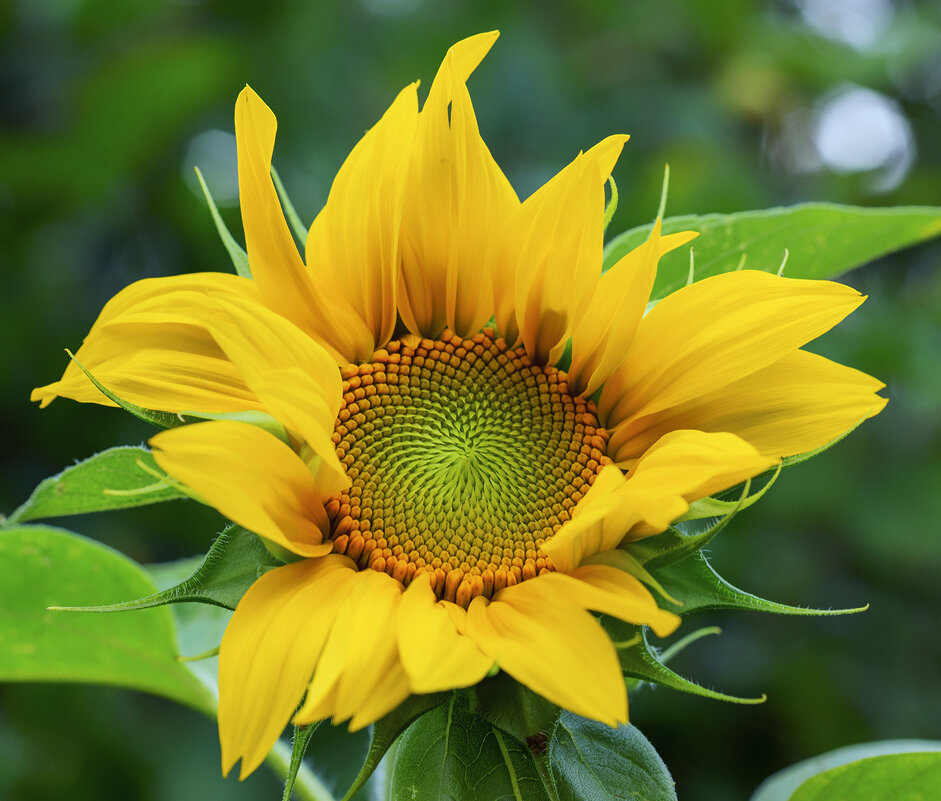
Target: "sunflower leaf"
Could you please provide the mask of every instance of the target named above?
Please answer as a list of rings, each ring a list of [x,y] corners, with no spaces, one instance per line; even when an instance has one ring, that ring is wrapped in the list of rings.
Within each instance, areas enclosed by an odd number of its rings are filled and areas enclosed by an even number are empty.
[[[427,695],[413,695],[391,712],[372,725],[369,747],[362,768],[343,797],[342,801],[348,801],[363,787],[399,735],[409,727],[418,718],[448,701],[449,697],[448,693],[436,693]]]
[[[232,524],[219,535],[194,573],[180,583],[169,588],[134,600],[96,606],[60,607],[69,611],[94,612],[112,612],[151,608],[173,603],[198,602],[234,609],[240,599],[255,580],[268,570],[281,564],[269,552],[258,536],[239,526]]]
[[[921,740],[886,740],[844,747],[803,761],[782,770],[765,780],[752,797],[750,801],[823,801],[827,799],[859,797],[860,788],[865,787],[865,797],[874,801],[916,801],[941,796],[941,742]]]
[[[41,482],[26,501],[7,518],[6,525],[40,519],[134,507],[187,497],[170,483],[156,478],[161,472],[148,449],[141,447],[114,447],[88,458]]]
[[[415,721],[403,735],[395,752],[391,778],[391,798],[413,798],[432,801],[551,801],[532,754],[527,748],[503,733],[483,718],[470,712],[460,694],[452,694],[450,701],[432,710]]]
[[[683,602],[683,606],[676,606],[671,610],[680,615],[705,609],[740,609],[786,615],[815,616],[841,615],[863,611],[868,607],[828,610],[792,606],[763,599],[736,588],[723,579],[711,566],[703,554],[699,552],[675,563],[652,569],[652,573],[662,584],[667,591]]]
[[[915,206],[892,208],[864,208],[821,203],[810,203],[792,206],[727,214],[691,215],[668,218],[662,222],[663,235],[686,230],[700,231],[696,246],[696,280],[737,269],[744,256],[746,268],[777,273],[786,247],[789,252],[787,276],[797,278],[828,279],[889,253],[941,235],[941,208]],[[651,299],[659,299],[683,287],[688,279],[688,258],[683,250],[677,250],[662,258]],[[631,229],[614,239],[606,246],[603,270],[609,268],[623,255],[646,241],[653,224],[648,224]]]
[[[527,747],[533,739],[551,733],[557,722],[561,709],[513,679],[505,673],[501,672],[495,676],[487,679],[473,690],[475,703],[474,712],[514,738]]]
[[[764,694],[758,698],[744,698],[730,695],[706,688],[681,676],[666,666],[648,642],[646,632],[642,631],[640,641],[635,646],[618,650],[622,669],[629,676],[639,680],[657,684],[675,690],[717,700],[740,704],[757,704],[766,701]]]
[[[674,782],[666,766],[649,741],[635,727],[624,725],[614,728],[598,722],[579,717],[567,711],[562,713],[549,743],[549,759],[556,779],[560,801],[615,801],[628,798],[634,801],[676,801]]]
[[[211,714],[216,702],[201,681],[178,659],[174,619],[169,609],[153,609],[129,615],[106,618],[49,611],[51,604],[86,602],[109,604],[124,597],[153,593],[155,584],[137,564],[110,548],[62,529],[44,526],[21,526],[4,530],[0,536],[0,672],[0,681],[72,681],[126,687],[161,695]]]

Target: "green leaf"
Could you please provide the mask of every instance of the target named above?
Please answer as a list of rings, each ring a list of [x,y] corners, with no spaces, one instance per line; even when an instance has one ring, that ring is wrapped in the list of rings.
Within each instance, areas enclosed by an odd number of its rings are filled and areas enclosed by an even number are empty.
[[[113,612],[152,608],[172,603],[191,602],[200,602],[233,609],[250,586],[268,570],[283,564],[270,554],[259,536],[233,523],[219,535],[195,572],[183,581],[160,592],[155,592],[139,598],[106,605],[68,607],[68,611],[93,612]]]
[[[308,227],[303,224],[284,186],[276,169],[272,165],[271,170],[271,176],[274,183],[286,217],[290,223],[295,236],[302,245],[306,244],[308,232]]]
[[[222,420],[242,422],[250,424],[260,428],[275,436],[285,443],[290,445],[288,435],[283,425],[270,414],[257,410],[248,410],[240,412],[231,412],[217,413],[190,411],[182,412],[186,417],[207,420]]]
[[[561,711],[558,707],[515,680],[506,673],[501,672],[479,684],[473,691],[474,700],[473,711],[495,726],[512,736],[523,745],[527,745],[531,737],[541,734],[548,736],[556,725]]]
[[[599,722],[581,718],[569,712],[563,712],[550,740],[549,758],[557,783],[560,801],[620,801],[625,798],[634,801],[676,801],[674,783],[665,765],[649,741],[633,726],[609,727]]]
[[[679,675],[665,665],[650,645],[645,631],[640,630],[641,638],[636,645],[618,650],[622,669],[626,674],[639,680],[657,684],[675,690],[716,700],[740,704],[755,704],[762,703],[767,699],[764,695],[758,698],[746,698],[735,696],[709,689]]]
[[[450,696],[446,693],[436,693],[427,695],[417,695],[411,696],[394,710],[372,725],[369,748],[361,770],[343,797],[343,801],[351,799],[368,780],[399,735],[403,732],[416,720],[424,714],[448,701]]]
[[[786,615],[819,616],[840,615],[863,611],[869,607],[829,610],[792,606],[769,601],[743,591],[731,585],[718,575],[700,551],[676,563],[657,568],[651,571],[669,593],[683,602],[683,606],[677,606],[670,610],[682,615],[705,609],[740,609]]]
[[[808,204],[728,214],[692,215],[668,218],[663,221],[662,234],[688,230],[700,231],[700,236],[694,242],[696,280],[737,269],[744,255],[746,268],[777,273],[786,249],[790,252],[785,275],[800,278],[828,279],[889,253],[941,235],[941,209],[933,207],[864,208],[820,203]],[[686,247],[663,256],[650,300],[660,299],[687,284],[689,259]],[[606,247],[604,269],[608,268],[626,253],[645,242],[653,225],[647,224],[630,230],[615,238]]]
[[[529,750],[479,716],[470,712],[456,693],[447,704],[437,707],[414,722],[402,737],[395,753],[391,779],[391,798],[431,801],[549,801],[533,757]]]
[[[237,274],[245,278],[251,279],[252,277],[247,254],[236,241],[229,231],[220,214],[208,187],[199,168],[193,167],[207,203],[218,234],[232,262]]]
[[[855,745],[838,749],[795,764],[766,779],[749,801],[924,801],[941,797],[941,742],[921,740],[888,740]]]
[[[0,643],[0,681],[54,681],[91,682],[125,687],[158,694],[211,713],[215,702],[200,680],[178,661],[173,617],[169,609],[154,609],[116,616],[79,615],[47,611],[50,605],[85,603],[109,604],[124,598],[152,594],[155,585],[138,565],[112,549],[62,529],[43,526],[25,526],[6,529],[0,537]]]
[[[27,500],[8,517],[6,524],[13,524],[39,519],[134,507],[187,497],[175,487],[155,477],[161,473],[148,449],[141,447],[115,447],[95,455],[40,483]]]

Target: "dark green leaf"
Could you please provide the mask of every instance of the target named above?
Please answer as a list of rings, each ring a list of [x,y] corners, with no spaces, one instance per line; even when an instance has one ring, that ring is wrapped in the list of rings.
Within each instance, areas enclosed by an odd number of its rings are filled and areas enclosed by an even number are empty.
[[[649,643],[645,632],[641,630],[641,639],[636,645],[618,649],[622,670],[628,675],[634,678],[668,687],[675,690],[727,702],[743,704],[755,704],[765,701],[765,696],[758,698],[743,698],[708,689],[685,678],[674,672],[663,663]]]
[[[676,801],[674,783],[665,765],[649,741],[633,726],[609,727],[599,722],[581,718],[569,712],[563,712],[550,741],[549,750],[550,763],[557,780],[560,801],[620,801],[625,798],[634,801]]]
[[[678,614],[685,614],[704,609],[739,609],[787,615],[819,616],[848,614],[862,611],[866,608],[826,610],[792,606],[769,601],[740,590],[727,582],[715,572],[702,553],[697,552],[675,563],[652,569],[653,574],[670,594],[683,602],[683,606],[676,606],[671,609]]]
[[[436,694],[411,696],[390,713],[379,720],[371,726],[371,737],[368,751],[361,770],[343,797],[343,801],[348,801],[366,783],[398,736],[416,720],[424,714],[448,701],[448,693],[436,693]]]
[[[515,680],[505,673],[501,672],[478,685],[474,690],[475,701],[474,712],[513,737],[525,746],[532,737],[541,734],[549,735],[553,729],[561,711],[558,707]]]
[[[212,711],[215,701],[199,680],[178,660],[172,613],[167,609],[154,609],[109,617],[48,611],[51,605],[87,603],[110,604],[123,598],[146,595],[155,591],[153,583],[138,565],[108,547],[63,530],[44,526],[24,526],[5,530],[0,538],[0,643],[0,681],[56,681],[89,682],[121,686],[159,694],[204,711]]]
[[[157,478],[164,473],[156,464],[149,450],[141,447],[115,447],[91,457],[42,482],[34,491],[28,500],[10,515],[6,523],[12,524],[38,519],[133,507],[187,497],[175,487]]]
[[[449,702],[420,717],[403,735],[396,750],[391,779],[391,799],[420,799],[424,801],[545,801],[549,799],[530,751],[479,716],[469,712],[458,695],[454,695]]]
[[[921,740],[887,740],[848,746],[796,763],[765,780],[752,797],[751,801],[848,801],[911,801],[941,798],[941,742]],[[904,794],[910,789],[918,789],[917,776],[911,776],[914,762],[867,764],[883,758],[891,759],[914,754],[930,757],[934,764],[924,765],[926,777],[935,783],[923,786],[921,796]],[[857,770],[869,783],[870,794],[839,794],[843,789],[842,783],[852,778]],[[822,784],[832,795],[800,795],[807,786],[813,792],[817,786],[815,777],[820,777]],[[838,773],[844,767],[848,770],[845,776]],[[913,779],[912,784],[906,784],[906,779]]]
[[[76,607],[70,611],[95,612],[112,612],[151,608],[172,603],[189,602],[206,603],[233,609],[250,586],[269,569],[279,566],[280,562],[272,556],[258,536],[234,524],[224,530],[216,539],[202,562],[192,575],[180,583],[165,590],[132,600],[106,605]]]
[[[745,255],[745,268],[774,272],[779,269],[786,249],[789,253],[785,275],[800,278],[829,279],[886,254],[941,235],[941,209],[933,207],[863,208],[820,203],[808,203],[794,206],[742,212],[726,215],[716,214],[667,218],[661,227],[664,234],[687,230],[699,230],[700,236],[691,243],[695,254],[695,279],[699,279],[736,269]],[[687,248],[680,248],[665,256],[661,261],[651,299],[659,299],[684,286],[688,281],[689,257]],[[646,240],[652,227],[648,224],[629,230],[616,238],[605,248],[605,269]]]

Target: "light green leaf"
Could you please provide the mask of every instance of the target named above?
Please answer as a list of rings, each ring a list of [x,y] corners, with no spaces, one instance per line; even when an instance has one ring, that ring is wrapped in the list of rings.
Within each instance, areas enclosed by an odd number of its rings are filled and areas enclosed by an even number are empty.
[[[286,216],[293,230],[295,236],[302,245],[306,244],[308,229],[301,220],[284,186],[276,169],[272,165],[271,170],[271,176]]]
[[[151,593],[146,596],[107,605],[70,607],[68,611],[89,612],[113,612],[152,608],[172,603],[191,602],[207,603],[233,610],[244,593],[265,571],[281,565],[270,553],[259,536],[234,524],[224,530],[214,542],[209,551],[196,570],[185,580],[160,592]],[[189,559],[184,564],[192,564]]]
[[[428,801],[548,801],[548,797],[530,751],[480,717],[468,711],[459,696],[452,695],[451,700],[421,717],[404,733],[396,750],[391,779],[391,798]]]
[[[191,411],[182,412],[186,417],[207,420],[222,420],[242,422],[261,428],[289,445],[289,438],[284,426],[268,413],[257,410],[247,410],[240,412],[231,412],[215,413]]]
[[[140,506],[187,497],[175,487],[158,479],[154,474],[162,473],[148,449],[141,447],[116,447],[95,455],[40,483],[27,500],[8,517],[6,524],[22,523],[33,520]]]
[[[416,720],[424,714],[448,701],[449,697],[447,693],[436,693],[427,695],[417,695],[411,696],[390,713],[374,723],[370,730],[371,737],[367,754],[362,767],[352,784],[343,797],[343,801],[351,799],[368,780],[398,736]]]
[[[746,268],[777,273],[786,248],[789,254],[785,275],[790,277],[820,279],[832,278],[886,254],[941,235],[941,209],[933,207],[864,208],[821,203],[809,203],[793,206],[728,214],[692,215],[668,218],[663,221],[662,234],[688,230],[700,231],[700,236],[695,241],[695,280],[737,269],[744,255]],[[688,249],[681,248],[665,256],[661,261],[651,299],[656,301],[687,284],[689,262]],[[647,224],[627,231],[609,243],[605,250],[604,270],[626,253],[645,242],[653,225]]]
[[[855,745],[838,749],[795,764],[766,779],[749,801],[924,801],[941,797],[941,742],[920,740],[888,740]]]
[[[169,609],[154,609],[116,616],[85,615],[47,611],[48,606],[84,603],[108,604],[125,598],[151,594],[156,587],[139,566],[112,549],[61,529],[43,526],[24,526],[5,530],[0,538],[0,642],[0,681],[55,681],[88,682],[126,687],[158,694],[210,713],[215,701],[198,678],[178,661],[173,617]]]
[[[637,644],[631,647],[619,649],[619,654],[622,670],[633,678],[667,687],[671,689],[716,700],[740,704],[757,704],[766,701],[765,695],[758,698],[745,698],[731,695],[706,688],[681,676],[666,666],[650,645],[645,631],[640,630],[641,638]]]
[[[581,718],[569,712],[563,712],[550,740],[549,751],[550,763],[557,781],[560,801],[620,801],[625,798],[634,801],[676,801],[674,783],[665,765],[649,741],[633,726],[609,727],[599,722]]]
[[[247,254],[231,235],[220,214],[208,187],[199,168],[193,167],[207,203],[218,234],[232,262],[237,274],[245,278],[251,279],[252,277]]]
[[[683,614],[705,609],[740,609],[786,615],[819,616],[840,615],[864,611],[868,607],[828,610],[792,606],[769,601],[743,591],[731,585],[715,572],[702,553],[698,552],[676,563],[650,570],[668,592],[683,602],[683,607],[674,607],[671,611]]]

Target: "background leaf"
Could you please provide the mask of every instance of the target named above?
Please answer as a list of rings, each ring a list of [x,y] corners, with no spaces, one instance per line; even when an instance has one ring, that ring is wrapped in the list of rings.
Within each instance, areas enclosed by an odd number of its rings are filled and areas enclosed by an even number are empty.
[[[689,215],[664,219],[662,229],[664,234],[687,230],[698,230],[701,235],[690,244],[694,251],[696,280],[736,269],[745,255],[744,267],[771,272],[779,270],[786,248],[789,254],[784,274],[789,277],[821,279],[831,278],[886,254],[941,235],[941,208],[915,206],[877,209],[822,203],[808,203],[794,206],[725,214]],[[690,251],[684,247],[670,253],[661,260],[651,300],[662,298],[687,284]],[[649,224],[628,230],[611,241],[605,249],[605,270],[622,256],[646,240],[653,225]]]
[[[93,456],[41,482],[26,501],[9,516],[7,522],[11,524],[41,519],[140,506],[187,497],[174,487],[163,483],[142,468],[142,463],[158,474],[164,473],[156,464],[149,449],[141,447],[114,447]]]
[[[155,592],[154,584],[134,562],[105,546],[63,530],[44,526],[5,529],[0,535],[0,636],[5,645],[0,651],[0,680],[93,682],[133,688],[161,695],[204,711],[211,711],[215,705],[211,692],[178,660],[172,613],[166,608],[139,611],[132,614],[98,615],[46,611],[49,605],[111,602]]]
[[[620,726],[615,729],[598,722],[579,717],[569,712],[563,712],[550,741],[549,750],[550,761],[558,783],[560,801],[619,801],[626,798],[635,801],[677,801],[672,777],[650,742],[634,726]]]
[[[887,740],[844,747],[797,763],[769,777],[752,796],[750,801],[868,801],[918,801],[941,797],[941,742],[925,740]],[[927,763],[904,758],[917,752],[927,752]],[[866,792],[858,791],[859,783],[867,783]],[[918,774],[923,772],[926,784],[922,784]],[[923,795],[905,794],[910,791]],[[846,794],[855,787],[852,795]]]

